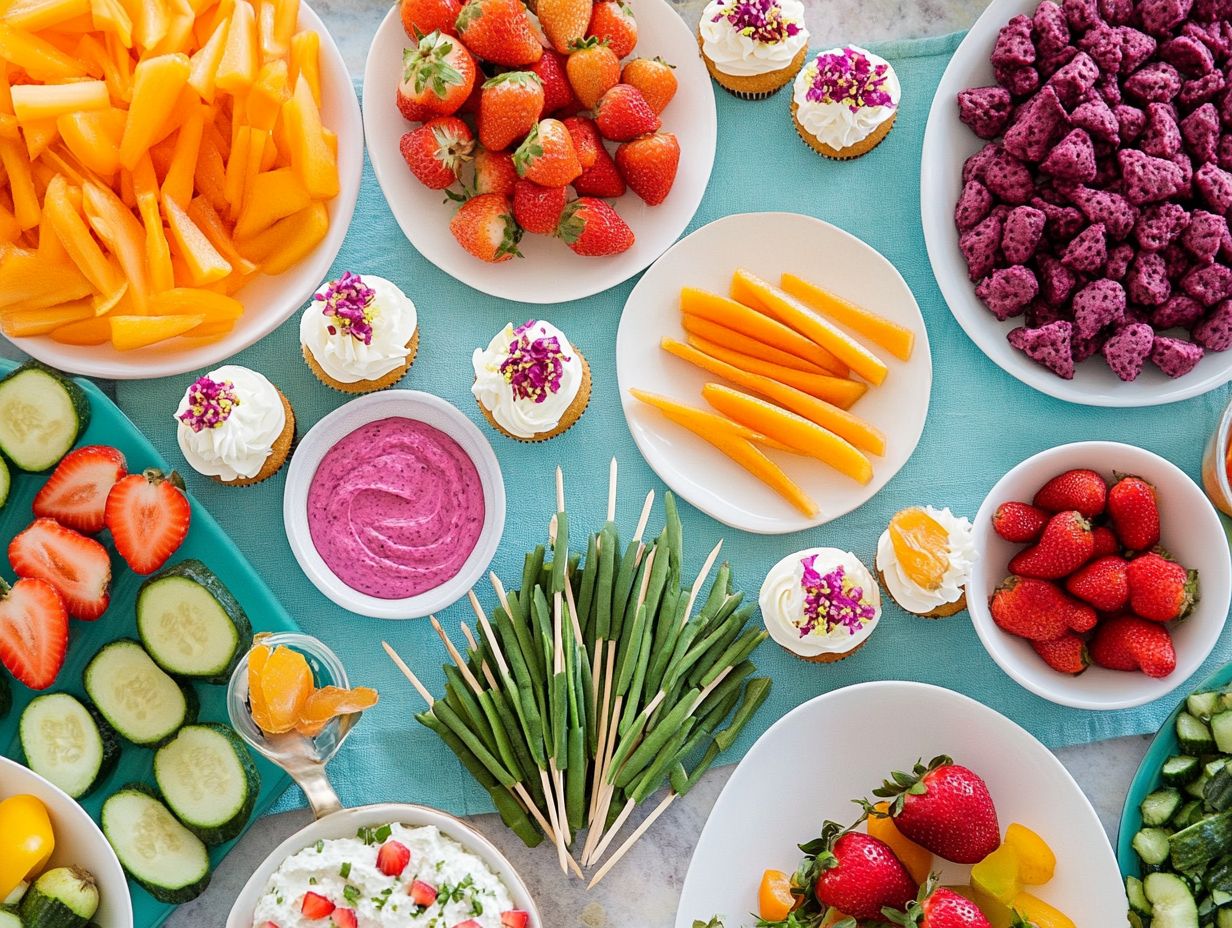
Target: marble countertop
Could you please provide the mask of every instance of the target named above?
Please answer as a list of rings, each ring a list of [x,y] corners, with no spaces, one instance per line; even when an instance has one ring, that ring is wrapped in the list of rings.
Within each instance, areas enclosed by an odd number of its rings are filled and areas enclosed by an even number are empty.
[[[595,892],[587,893],[580,882],[563,879],[551,846],[529,851],[492,816],[477,816],[472,823],[514,860],[541,907],[546,928],[669,928],[674,925],[681,887],[700,831],[732,768],[712,770],[684,800],[674,804]],[[945,34],[969,27],[985,6],[982,0],[804,0],[814,46]],[[235,898],[250,874],[276,845],[309,821],[308,812],[293,812],[262,819],[227,857],[204,896],[180,908],[167,923],[168,928],[222,928]],[[1059,757],[1091,800],[1113,841],[1123,800],[1149,740],[1145,738],[1127,738],[1058,751]],[[332,31],[353,74],[361,75],[370,39],[389,7],[387,0],[314,0],[313,6]],[[694,23],[706,0],[671,0],[687,20]],[[398,797],[382,796],[372,800],[393,800]]]

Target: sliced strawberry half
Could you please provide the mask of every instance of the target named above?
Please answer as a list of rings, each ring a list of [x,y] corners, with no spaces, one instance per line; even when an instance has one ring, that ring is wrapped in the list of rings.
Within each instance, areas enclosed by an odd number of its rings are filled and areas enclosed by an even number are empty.
[[[110,598],[111,564],[107,550],[99,542],[48,518],[39,518],[11,540],[8,550],[8,557],[14,571],[19,577],[39,579],[50,583],[59,593],[69,614],[79,619],[93,621],[101,617],[108,607]]]
[[[117,448],[101,445],[79,447],[64,457],[34,498],[33,511],[36,516],[50,518],[67,527],[83,533],[94,534],[103,529],[106,500],[113,485],[127,474],[126,458]]]
[[[474,919],[469,919],[452,927],[454,928],[482,928],[479,922]]]
[[[142,473],[126,476],[112,487],[106,503],[105,522],[113,537],[116,549],[132,570],[140,574],[149,574],[161,568],[180,546],[187,534],[191,518],[191,508],[178,473],[167,475],[156,469],[148,469]]]
[[[501,924],[502,928],[528,928],[529,920],[529,913],[523,910],[512,910],[501,913]]]
[[[336,908],[331,916],[332,924],[338,928],[358,928],[358,924],[356,912],[352,909],[348,908]]]
[[[61,596],[51,584],[39,579],[23,578],[10,586],[0,579],[0,662],[16,679],[32,689],[43,690],[53,684],[64,662],[68,640],[68,614]]]
[[[408,893],[413,903],[422,908],[427,908],[435,903],[438,893],[437,889],[432,885],[420,880],[414,880],[408,888]]]
[[[301,914],[311,920],[323,919],[335,912],[336,907],[334,903],[323,895],[310,891],[305,894],[301,904]]]
[[[389,840],[382,845],[378,853],[376,864],[378,869],[387,876],[394,877],[400,876],[411,860],[411,851],[403,844],[394,840]]]

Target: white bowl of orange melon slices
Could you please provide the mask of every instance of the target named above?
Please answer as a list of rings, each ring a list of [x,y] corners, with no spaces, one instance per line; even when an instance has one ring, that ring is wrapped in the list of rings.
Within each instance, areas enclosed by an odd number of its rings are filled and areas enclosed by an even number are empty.
[[[161,377],[208,367],[262,338],[302,306],[324,278],[341,246],[358,195],[363,149],[359,106],[344,61],[320,18],[301,0],[237,0],[228,16],[216,5],[197,13],[169,4],[162,34],[153,36],[147,23],[132,24],[119,4],[100,4],[76,52],[28,62],[28,85],[0,88],[0,122],[19,132],[21,141],[0,134],[0,157],[9,179],[9,199],[0,196],[0,332],[28,354],[65,371],[114,379]],[[44,29],[55,29],[60,5],[68,16],[78,5],[54,2],[18,5],[15,36],[36,50]],[[105,49],[132,46],[131,54],[110,57]]]
[[[824,221],[790,212],[731,215],[701,228],[671,247],[645,274],[627,299],[617,339],[617,370],[624,412],[632,434],[646,461],[676,493],[723,524],[763,534],[790,533],[823,524],[864,504],[902,468],[918,443],[927,413],[933,371],[925,326],[912,292],[892,264],[869,245]]]

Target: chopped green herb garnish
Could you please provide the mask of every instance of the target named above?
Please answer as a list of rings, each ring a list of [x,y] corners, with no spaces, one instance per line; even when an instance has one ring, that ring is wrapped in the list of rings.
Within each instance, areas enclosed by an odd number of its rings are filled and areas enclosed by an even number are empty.
[[[339,875],[344,879],[348,878],[351,872],[352,866],[351,862],[345,861],[340,865]]]
[[[353,906],[357,904],[362,897],[361,889],[351,884],[347,884],[343,890],[343,896],[346,901]]]
[[[471,915],[476,916],[481,916],[484,912],[484,908],[482,903],[477,896],[472,896],[471,903]]]
[[[308,881],[310,885],[317,885],[318,881],[316,877],[310,877]]]
[[[358,829],[357,833],[357,837],[364,841],[365,844],[370,846],[374,844],[382,843],[388,839],[392,833],[392,829],[390,825],[386,824],[381,826],[364,826]]]
[[[318,854],[322,853],[324,849],[325,843],[323,839],[319,839],[315,844],[315,849]]]

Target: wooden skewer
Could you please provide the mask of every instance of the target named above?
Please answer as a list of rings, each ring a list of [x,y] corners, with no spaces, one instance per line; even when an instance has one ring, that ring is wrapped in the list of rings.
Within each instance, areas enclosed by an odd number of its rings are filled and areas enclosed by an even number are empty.
[[[557,508],[557,512],[563,512],[565,508],[564,494],[563,475],[562,468],[558,465],[555,472],[556,500]]]
[[[612,841],[624,825],[636,807],[634,799],[629,799],[620,813],[597,847],[593,850],[587,866],[595,866],[602,859]]]
[[[635,531],[634,539],[640,543],[643,537],[655,497],[655,492],[652,488],[647,494]],[[640,550],[644,550],[644,544],[639,550],[639,558],[640,556]]]
[[[686,623],[691,616],[695,603],[705,579],[708,575],[723,545],[723,541],[721,538],[709,554],[700,571],[691,589],[687,607],[682,621],[682,625]]]
[[[590,852],[601,836],[595,832],[602,831],[602,821],[599,817],[605,790],[606,765],[605,758],[611,758],[608,750],[609,732],[612,728],[610,711],[612,682],[616,654],[614,646],[608,649],[604,689],[601,705],[595,779],[593,793],[596,798],[592,801],[588,838],[583,853],[584,866]]]
[[[475,677],[465,660],[455,647],[435,615],[431,615],[430,620],[432,625],[461,674],[476,696],[480,695],[483,691],[483,687]]]
[[[587,888],[592,889],[602,881],[611,870],[632,848],[675,800],[679,794],[673,791],[669,793],[659,805],[650,814],[594,876]]]
[[[387,642],[381,641],[382,647],[401,672],[418,691],[430,708],[434,705],[435,700],[431,693],[419,680],[394,649]]]
[[[618,471],[617,458],[613,456],[610,463],[609,470],[609,482],[607,516],[607,522],[615,522],[617,493]]]
[[[624,696],[617,696],[609,723],[607,744],[604,754],[604,761],[602,777],[605,784],[600,801],[600,809],[595,818],[596,835],[595,840],[596,845],[600,841],[615,790],[615,786],[608,781],[610,777],[612,760],[614,754],[617,735],[617,727],[614,721],[619,718],[623,709]],[[593,860],[593,850],[587,860]]]
[[[470,603],[486,639],[492,651],[504,679],[510,679],[510,671],[499,642],[477,597],[472,589],[469,593]]]

